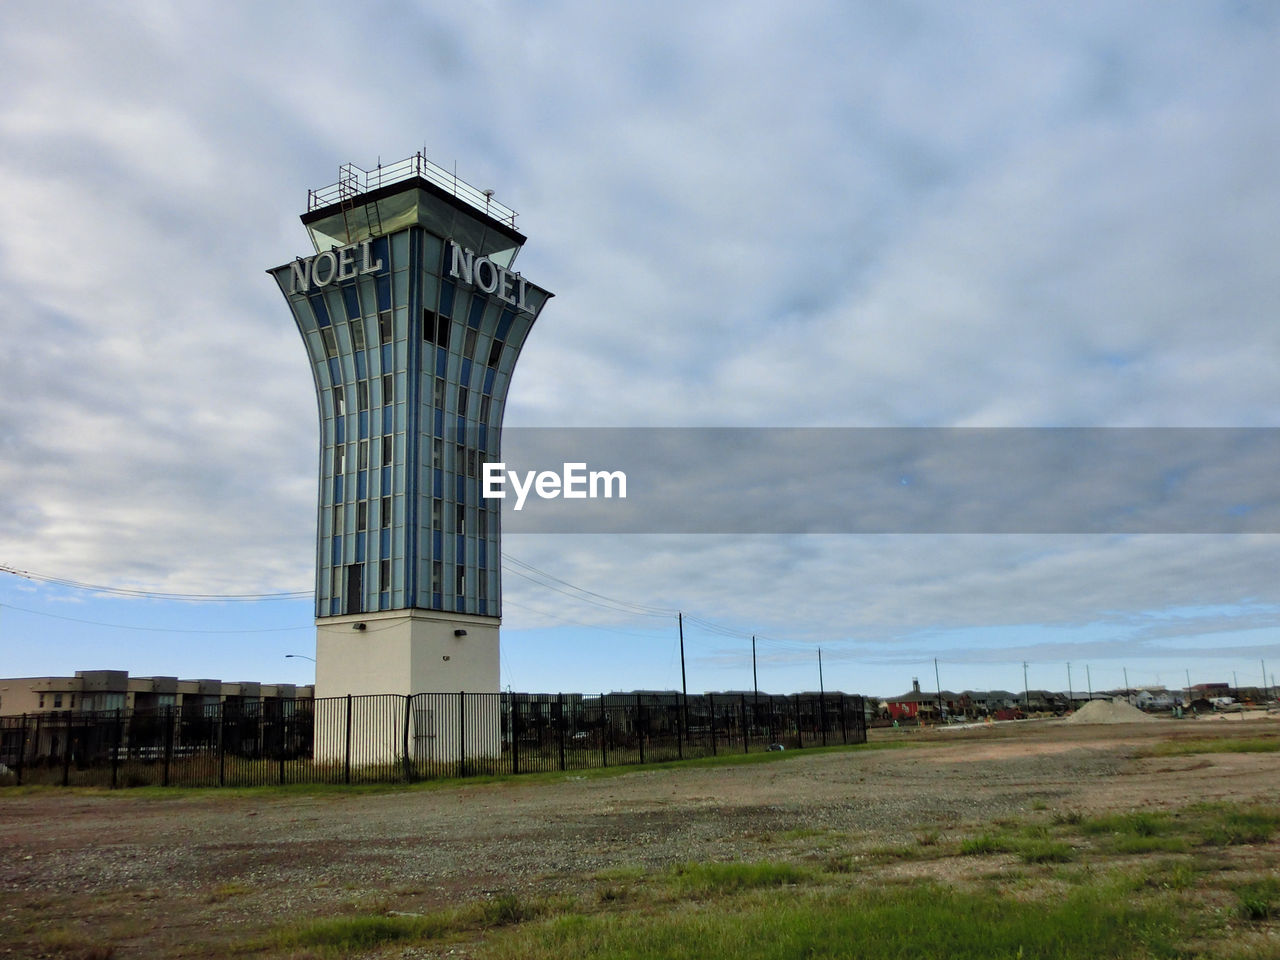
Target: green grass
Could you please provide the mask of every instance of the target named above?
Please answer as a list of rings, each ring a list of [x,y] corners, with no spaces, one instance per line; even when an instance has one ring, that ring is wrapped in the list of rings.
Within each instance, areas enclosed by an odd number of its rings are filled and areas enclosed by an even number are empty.
[[[686,895],[705,896],[735,892],[751,889],[803,884],[813,880],[813,872],[805,868],[788,863],[756,862],[752,863],[692,863],[679,866],[672,871],[670,882],[676,890]]]
[[[964,856],[997,854],[1013,851],[1014,843],[1010,838],[1000,835],[985,832],[974,836],[965,838],[961,843],[959,853]]]
[[[1210,753],[1260,753],[1280,751],[1280,737],[1273,735],[1264,737],[1199,739],[1177,740],[1157,744],[1140,752],[1139,756],[1177,756]]]
[[[929,883],[809,892],[782,900],[771,892],[760,891],[706,904],[688,904],[660,916],[640,911],[621,915],[570,915],[504,932],[487,943],[486,955],[497,958],[560,956],[630,960],[690,960],[726,957],[749,960],[783,957],[863,957],[886,960],[946,957],[955,960],[998,960],[1033,957],[1043,960],[1129,956],[1160,958],[1183,956],[1176,944],[1183,935],[1183,920],[1170,903],[1124,904],[1098,890],[1078,889],[1048,903],[1022,900],[996,892],[966,892]]]
[[[1253,922],[1265,921],[1274,917],[1280,917],[1280,879],[1270,877],[1263,880],[1239,886],[1235,891],[1238,899],[1238,913],[1243,919]]]

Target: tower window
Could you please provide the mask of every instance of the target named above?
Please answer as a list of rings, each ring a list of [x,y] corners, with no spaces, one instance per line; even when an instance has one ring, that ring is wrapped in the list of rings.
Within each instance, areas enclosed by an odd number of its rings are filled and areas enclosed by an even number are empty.
[[[358,409],[362,411],[367,410],[369,406],[369,400],[368,385],[367,381],[362,380],[357,383],[357,397]]]
[[[390,559],[382,559],[379,563],[380,592],[386,592],[390,590],[391,584],[391,563]]]
[[[456,588],[455,593],[456,597],[461,598],[465,596],[465,566],[459,563],[456,567]]]
[[[368,513],[367,502],[361,500],[357,505],[357,530],[363,530],[367,529]]]
[[[381,523],[383,527],[388,527],[392,525],[392,499],[389,495],[381,498]]]
[[[332,327],[327,326],[320,329],[321,335],[325,351],[327,357],[333,358],[338,356],[338,347],[336,337]]]
[[[334,411],[335,416],[342,416],[346,413],[345,406],[345,396],[343,387],[340,384],[332,388]]]
[[[392,435],[387,435],[382,438],[382,466],[391,466],[393,462],[394,452],[394,439]]]
[[[381,342],[385,344],[393,342],[394,337],[393,333],[392,316],[390,311],[385,311],[380,314],[379,321]]]
[[[334,447],[334,474],[339,475],[344,472],[345,454],[345,444],[340,444]]]
[[[352,334],[353,344],[356,350],[362,350],[366,349],[365,333],[363,320],[357,318],[352,320],[350,325]]]
[[[394,390],[393,375],[389,373],[383,375],[382,380],[382,398],[384,404],[391,404],[394,400]]]

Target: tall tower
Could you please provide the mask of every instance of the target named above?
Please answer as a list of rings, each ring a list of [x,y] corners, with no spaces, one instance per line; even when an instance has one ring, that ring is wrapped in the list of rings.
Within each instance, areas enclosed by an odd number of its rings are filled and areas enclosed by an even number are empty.
[[[309,193],[304,222],[316,253],[270,270],[288,302],[308,352],[319,402],[320,454],[316,569],[317,697],[375,693],[496,692],[499,688],[499,627],[501,615],[500,502],[481,498],[481,464],[500,459],[500,432],[510,378],[524,341],[550,293],[526,280],[513,266],[526,237],[515,229],[515,213],[419,155],[369,172],[344,164],[337,184]]]

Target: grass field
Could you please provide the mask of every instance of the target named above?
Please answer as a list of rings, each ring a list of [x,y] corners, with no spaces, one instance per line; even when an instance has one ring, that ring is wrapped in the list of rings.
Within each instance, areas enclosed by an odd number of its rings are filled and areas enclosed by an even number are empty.
[[[1267,726],[1170,726],[1128,731],[1018,728],[900,739],[865,747],[725,757],[652,767],[347,789],[316,785],[240,790],[20,790],[0,812],[28,817],[26,829],[0,830],[12,853],[0,868],[9,903],[0,912],[0,956],[109,960],[162,956],[319,960],[338,957],[625,958],[1106,958],[1280,959],[1280,820],[1273,731]],[[142,871],[105,884],[94,871],[137,863]],[[964,794],[976,800],[967,808],[946,806]]]

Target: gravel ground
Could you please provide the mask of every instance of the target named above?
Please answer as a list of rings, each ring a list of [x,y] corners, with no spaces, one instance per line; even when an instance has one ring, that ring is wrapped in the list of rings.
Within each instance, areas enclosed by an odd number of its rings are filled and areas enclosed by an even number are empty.
[[[606,778],[564,777],[370,793],[175,792],[171,795],[46,791],[0,795],[0,956],[75,955],[48,945],[106,938],[116,946],[115,957],[220,956],[222,944],[281,922],[357,908],[423,911],[503,891],[539,895],[589,890],[595,873],[614,867],[804,855],[804,845],[837,834],[855,846],[911,841],[921,831],[959,829],[1038,809],[1092,811],[1181,804],[1193,799],[1275,800],[1280,780],[1275,754],[1205,754],[1137,759],[1140,748],[1171,738],[1245,734],[1244,724],[1169,723],[1095,726],[1043,723],[960,731],[883,733],[910,742],[907,749],[799,753],[768,764],[647,770]],[[1276,734],[1280,723],[1263,719],[1246,725],[1257,735]]]

